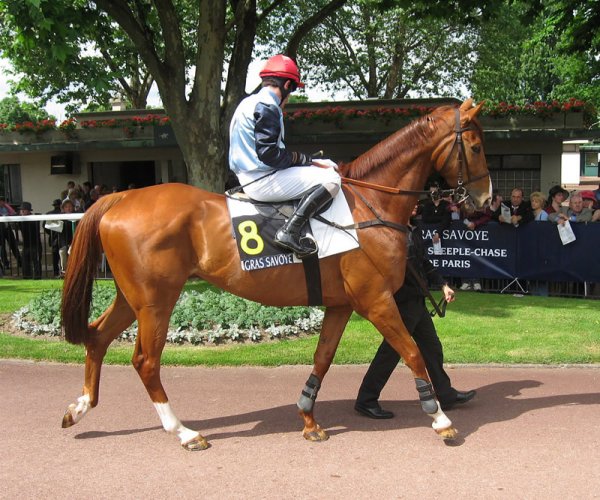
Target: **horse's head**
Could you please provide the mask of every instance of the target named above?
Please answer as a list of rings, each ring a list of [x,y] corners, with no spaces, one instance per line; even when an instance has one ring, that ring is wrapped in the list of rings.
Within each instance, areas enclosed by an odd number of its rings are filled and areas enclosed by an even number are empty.
[[[447,129],[447,135],[434,150],[432,157],[434,167],[456,191],[460,196],[462,192],[471,196],[477,208],[482,207],[491,197],[492,188],[483,147],[483,132],[476,118],[482,107],[483,102],[473,108],[473,99],[467,99],[460,107],[456,108],[445,107],[436,109],[431,113],[430,118],[440,132],[445,134]]]

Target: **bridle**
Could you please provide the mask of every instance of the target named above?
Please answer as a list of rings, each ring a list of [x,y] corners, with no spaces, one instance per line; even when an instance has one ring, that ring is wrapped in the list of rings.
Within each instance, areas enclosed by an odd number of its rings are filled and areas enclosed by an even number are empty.
[[[457,158],[458,164],[457,187],[450,190],[442,191],[446,196],[451,195],[455,203],[459,204],[465,201],[469,195],[465,186],[489,175],[489,172],[470,178],[468,162],[464,144],[462,137],[463,132],[474,129],[472,122],[466,127],[461,127],[460,122],[460,112],[458,108],[455,108],[455,138],[449,153],[440,170],[440,174],[446,169],[451,159],[455,146],[458,152]],[[467,176],[467,182],[463,182],[463,169]]]
[[[455,204],[463,203],[469,196],[466,186],[489,175],[487,171],[479,176],[471,177],[469,171],[469,167],[462,136],[463,132],[474,129],[473,123],[465,127],[461,127],[460,122],[460,112],[459,108],[455,108],[455,137],[449,152],[442,166],[439,170],[440,173],[449,166],[455,147],[458,152],[457,158],[458,164],[457,187],[446,190],[435,189],[428,191],[420,191],[404,190],[344,177],[342,177],[342,183],[363,187],[391,194],[402,195],[421,195],[426,194],[432,197],[438,196],[445,197],[451,196]],[[468,178],[465,183],[463,179],[463,170]],[[357,195],[364,201],[363,196]]]
[[[375,215],[376,219],[360,222],[350,226],[346,226],[341,229],[360,229],[380,225],[408,233],[409,230],[407,226],[383,219],[376,210],[361,193],[353,189],[352,185],[355,185],[392,194],[407,195],[416,195],[427,194],[433,198],[436,194],[441,197],[452,196],[453,201],[458,204],[464,202],[469,196],[466,186],[489,175],[489,171],[474,177],[470,176],[469,167],[462,136],[463,132],[474,129],[473,123],[466,127],[460,127],[460,110],[455,107],[455,137],[449,152],[439,172],[443,172],[449,166],[455,147],[457,151],[458,170],[457,179],[457,187],[449,190],[413,191],[403,190],[342,177],[342,182],[348,184],[351,189],[371,211]],[[419,275],[408,258],[406,268],[412,275],[423,292],[433,306],[433,310],[428,313],[433,317],[437,314],[441,318],[445,317],[447,302],[444,296],[438,303],[433,297],[427,285]],[[463,171],[466,175],[467,181],[463,180]]]

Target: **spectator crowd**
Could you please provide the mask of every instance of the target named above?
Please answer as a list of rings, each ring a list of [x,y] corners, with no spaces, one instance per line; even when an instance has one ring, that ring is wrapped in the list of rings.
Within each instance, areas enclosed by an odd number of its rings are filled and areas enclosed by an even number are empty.
[[[570,193],[559,185],[553,186],[546,195],[539,191],[535,191],[526,196],[523,188],[515,187],[506,199],[498,192],[494,191],[490,204],[479,211],[467,200],[459,205],[454,204],[450,197],[444,197],[444,191],[436,182],[430,186],[431,195],[419,203],[418,217],[423,224],[432,225],[436,228],[432,231],[432,244],[438,246],[444,245],[441,239],[444,229],[448,228],[452,221],[462,221],[467,229],[473,231],[491,221],[516,227],[530,223],[545,222],[563,225],[567,222],[572,223],[581,223],[600,222],[600,184],[596,190],[574,191]],[[469,279],[461,279],[452,284],[463,290],[482,291],[480,280]]]
[[[23,279],[41,279],[44,248],[42,241],[42,227],[39,221],[21,221],[17,222],[0,222],[0,277],[7,273],[13,264],[22,270]],[[52,201],[52,209],[45,214],[61,214],[82,213],[86,211],[101,197],[118,190],[114,186],[111,190],[105,184],[93,186],[88,180],[79,186],[73,181],[69,181],[58,197]],[[45,239],[52,255],[53,277],[60,278],[65,274],[69,251],[76,223],[67,220],[47,222],[43,226],[43,230],[47,237]],[[0,216],[30,215],[35,214],[31,202],[24,201],[17,207],[10,204],[4,196],[0,196]],[[134,185],[130,184],[127,189],[135,189]],[[11,263],[10,252],[15,257]]]
[[[546,222],[555,224],[600,222],[600,189],[569,192],[559,185],[553,186],[546,195],[538,190],[526,196],[523,189],[515,187],[506,199],[495,190],[490,204],[479,211],[467,200],[457,205],[449,196],[444,196],[444,191],[436,182],[430,185],[431,195],[420,201],[417,216],[421,222],[435,227],[432,238],[434,244],[441,245],[443,230],[449,227],[452,221],[462,221],[467,229],[473,231],[491,221],[516,227],[529,223]],[[14,256],[13,264],[21,268],[24,278],[41,279],[43,249],[40,223],[36,221],[0,223],[0,276],[10,268],[10,253]],[[103,184],[94,186],[87,181],[78,186],[74,181],[69,181],[66,187],[52,203],[52,209],[46,214],[65,214],[86,212],[100,197],[118,191]],[[47,236],[46,241],[51,251],[54,276],[58,278],[64,275],[75,224],[65,221],[61,224],[44,224],[43,229]],[[18,207],[12,206],[4,197],[0,195],[0,216],[27,215],[34,213],[31,203],[25,201]],[[479,280],[461,280],[453,284],[464,290],[482,290]],[[134,185],[130,184],[127,189],[135,189]]]

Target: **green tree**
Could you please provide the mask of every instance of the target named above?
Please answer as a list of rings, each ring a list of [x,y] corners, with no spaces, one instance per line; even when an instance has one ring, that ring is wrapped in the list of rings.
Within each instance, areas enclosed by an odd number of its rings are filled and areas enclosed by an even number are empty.
[[[13,92],[26,94],[44,104],[51,99],[68,104],[67,110],[73,112],[83,105],[108,107],[110,99],[116,95],[123,95],[133,108],[145,108],[148,95],[153,80],[131,42],[118,25],[106,16],[101,16],[90,6],[77,2],[26,2],[7,0],[0,3],[0,54],[10,60],[15,78],[12,87]]]
[[[540,6],[538,17],[542,24],[542,33],[549,39],[555,41],[555,50],[553,56],[552,73],[556,80],[551,91],[551,97],[557,99],[566,99],[572,97],[586,100],[592,103],[600,114],[600,31],[598,27],[600,23],[600,6],[598,0],[543,0]]]
[[[343,92],[355,98],[399,98],[432,95],[456,95],[468,79],[470,66],[464,64],[477,37],[474,29],[435,18],[428,19],[415,16],[411,10],[399,7],[380,9],[382,3],[377,0],[363,0],[347,4],[314,30],[302,46],[302,64],[311,69],[305,78],[312,84],[320,84],[331,92]],[[302,6],[298,4],[297,11],[288,15],[303,15]],[[275,43],[281,42],[276,38]]]
[[[3,4],[17,10],[18,4],[23,6],[19,13],[26,12],[13,23],[22,27],[19,38],[30,46],[45,40],[52,40],[54,52],[66,61],[76,59],[73,46],[70,42],[80,36],[85,38],[80,44],[97,42],[98,32],[80,30],[79,21],[85,17],[118,25],[156,83],[165,109],[169,116],[188,169],[188,179],[191,184],[213,190],[222,191],[226,176],[226,149],[228,125],[236,106],[244,96],[247,70],[252,58],[258,28],[272,17],[278,17],[294,2],[287,0],[165,0],[151,2],[134,0],[3,0]],[[297,20],[290,32],[288,54],[295,57],[300,40],[347,0],[330,0],[318,4],[303,21]],[[22,20],[31,18],[36,22],[22,26]],[[26,74],[33,74],[37,68],[29,67]],[[280,46],[277,52],[286,52],[286,46]]]
[[[11,96],[0,100],[0,123],[11,125],[28,121],[35,122],[46,119],[52,118],[45,110],[40,108],[33,104],[25,102],[21,102],[17,97]]]
[[[599,66],[597,54],[590,45],[586,50],[574,50],[573,30],[560,28],[561,24],[556,14],[556,8],[562,1],[549,2],[532,14],[530,2],[513,1],[502,4],[496,16],[486,20],[481,27],[481,41],[477,48],[477,59],[471,85],[475,99],[515,102],[530,102],[542,100],[577,98],[591,102],[597,109],[600,105]],[[593,43],[588,36],[588,43]]]
[[[478,39],[477,29],[481,20],[490,16],[496,9],[497,0],[484,1],[462,0],[431,0],[425,1],[403,0],[353,0],[342,7],[304,38],[299,50],[308,83],[324,88],[329,92],[356,98],[376,97],[393,98],[439,95],[459,95],[472,72],[471,55]],[[261,39],[261,43],[269,49],[282,43],[281,35],[294,20],[305,15],[306,3],[296,2],[280,17],[267,38]]]
[[[504,5],[498,15],[482,23],[479,41],[476,47],[474,70],[469,85],[476,100],[489,99],[495,101],[517,102],[523,98],[523,83],[521,79],[521,61],[522,47],[528,36],[528,27],[520,21],[520,17],[514,15],[510,6]]]
[[[531,20],[541,15],[547,21],[547,25],[561,38],[561,50],[565,52],[593,55],[599,56],[600,50],[600,31],[598,27],[600,23],[600,7],[597,0],[532,0],[525,2],[519,0],[512,0],[518,3],[522,3],[527,7],[523,14]]]
[[[574,97],[584,100],[593,104],[597,112],[600,113],[600,75],[595,69],[595,61],[590,61],[588,57],[584,55],[579,57],[561,55],[557,57],[555,71],[559,79],[559,83],[552,90],[552,99],[564,100]]]

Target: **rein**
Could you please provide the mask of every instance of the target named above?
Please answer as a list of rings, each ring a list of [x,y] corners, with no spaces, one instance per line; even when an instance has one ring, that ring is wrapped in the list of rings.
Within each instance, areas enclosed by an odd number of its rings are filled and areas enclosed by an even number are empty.
[[[461,203],[469,196],[465,186],[490,175],[487,173],[474,177],[469,177],[468,163],[464,148],[464,143],[462,139],[462,133],[473,128],[471,124],[463,129],[460,125],[460,112],[458,108],[455,108],[455,138],[450,151],[440,171],[441,172],[447,167],[455,147],[458,149],[458,164],[457,187],[448,190],[422,191],[402,190],[404,189],[390,187],[346,177],[342,177],[342,183],[354,185],[391,194],[400,195],[417,195],[439,193],[445,196],[452,196],[455,203]],[[468,177],[467,182],[463,182],[463,167]]]
[[[433,317],[437,314],[441,318],[445,317],[447,304],[448,304],[444,296],[443,296],[439,302],[437,302],[431,293],[427,284],[418,273],[412,264],[410,259],[407,259],[406,264],[406,268],[411,274],[425,295],[433,306],[433,310],[429,312],[430,316]]]
[[[345,177],[341,177],[342,183],[358,186],[391,194],[417,195],[424,194],[429,194],[431,191],[418,191],[402,190],[402,189],[385,186],[368,182]]]
[[[468,171],[468,163],[462,138],[462,133],[473,128],[471,124],[463,129],[460,125],[460,110],[455,107],[455,138],[449,153],[445,160],[440,172],[447,168],[455,146],[458,152],[458,164],[457,187],[449,190],[419,191],[400,189],[341,176],[342,183],[347,184],[349,188],[367,207],[375,215],[376,219],[357,223],[346,226],[338,226],[339,229],[361,229],[381,225],[395,229],[405,233],[409,231],[406,226],[382,219],[375,209],[362,194],[353,189],[353,185],[395,195],[418,195],[427,194],[433,198],[434,194],[439,194],[443,196],[452,196],[455,203],[462,203],[469,195],[465,186],[489,175],[488,173],[471,178]],[[443,317],[445,313],[445,304],[441,310],[440,304],[436,304],[430,293],[428,296],[439,316]],[[463,182],[463,167],[469,178],[467,182]],[[423,289],[428,293],[427,288]]]

